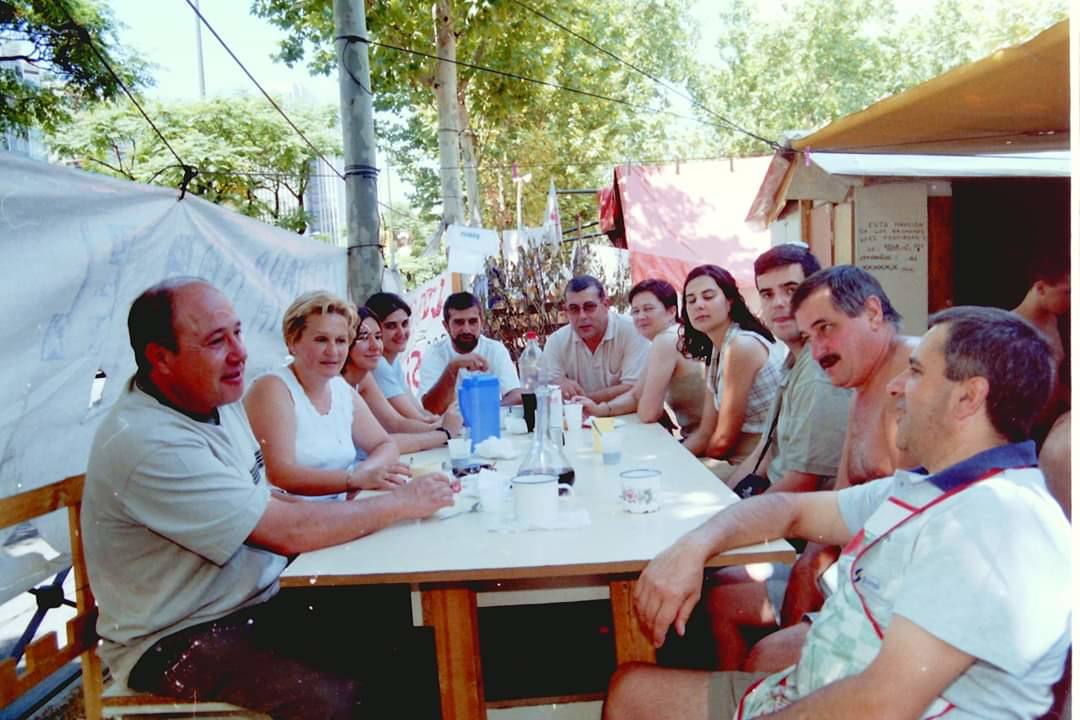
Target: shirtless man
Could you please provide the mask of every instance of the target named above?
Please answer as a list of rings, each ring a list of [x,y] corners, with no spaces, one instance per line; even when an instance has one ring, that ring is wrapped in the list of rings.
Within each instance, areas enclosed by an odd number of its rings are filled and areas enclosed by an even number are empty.
[[[907,369],[909,357],[918,340],[899,334],[900,317],[877,280],[867,270],[844,264],[813,273],[796,291],[791,301],[798,327],[805,334],[813,356],[835,386],[855,389],[834,490],[891,475],[897,468],[914,467],[913,461],[898,450],[895,443],[897,410],[896,402],[887,389],[889,381]],[[818,577],[836,561],[840,548],[808,543],[792,571],[781,614],[783,625],[795,623],[759,642],[746,662],[746,670],[776,671],[796,662],[810,623],[799,621],[805,613],[819,609],[825,597],[818,586]]]

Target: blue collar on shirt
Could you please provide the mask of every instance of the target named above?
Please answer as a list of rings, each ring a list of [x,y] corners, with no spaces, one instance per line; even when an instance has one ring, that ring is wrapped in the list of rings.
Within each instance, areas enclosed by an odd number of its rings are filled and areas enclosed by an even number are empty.
[[[1037,462],[1034,441],[1029,440],[1018,443],[1004,444],[978,453],[971,457],[955,464],[926,479],[944,492],[972,483],[994,470],[1001,470],[1035,466]],[[920,467],[912,472],[925,475],[926,469]]]

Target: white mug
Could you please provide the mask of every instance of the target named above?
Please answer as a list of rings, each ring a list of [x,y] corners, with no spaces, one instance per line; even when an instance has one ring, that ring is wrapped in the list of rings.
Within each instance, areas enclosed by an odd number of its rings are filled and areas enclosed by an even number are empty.
[[[647,513],[657,511],[660,507],[660,488],[661,474],[660,470],[648,468],[639,468],[624,471],[620,473],[621,485],[620,499],[625,510],[631,513]]]
[[[566,489],[568,495],[573,493],[573,488],[569,485],[558,483],[555,475],[525,475],[514,478],[513,483],[514,504],[518,524],[525,528],[554,528],[558,515],[558,499],[560,490]]]

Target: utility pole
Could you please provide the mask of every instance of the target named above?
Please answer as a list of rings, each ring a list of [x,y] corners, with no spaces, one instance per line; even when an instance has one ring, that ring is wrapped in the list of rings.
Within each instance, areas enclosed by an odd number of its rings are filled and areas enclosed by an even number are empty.
[[[334,0],[335,45],[339,48],[339,84],[345,167],[346,199],[346,218],[348,237],[348,285],[351,301],[360,305],[371,294],[381,289],[383,264],[380,246],[376,157],[374,135],[373,110],[368,52],[365,7],[363,0]]]
[[[206,95],[206,87],[204,67],[202,39],[201,31],[202,23],[199,13],[199,0],[194,0],[194,6],[196,11],[195,18],[196,50],[197,73],[200,99],[205,99]]]

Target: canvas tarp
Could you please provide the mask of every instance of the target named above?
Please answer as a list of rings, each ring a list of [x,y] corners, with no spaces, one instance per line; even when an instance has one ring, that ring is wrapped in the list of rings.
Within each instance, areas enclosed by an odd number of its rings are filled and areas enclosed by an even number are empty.
[[[687,272],[695,266],[705,263],[717,264],[732,272],[748,299],[755,298],[752,260],[770,247],[770,233],[750,229],[745,220],[746,212],[769,165],[770,156],[729,160],[689,162],[662,166],[617,166],[614,173],[617,196],[609,199],[605,229],[618,226],[620,217],[630,255],[631,275],[634,282],[650,277],[664,278],[680,291]]]
[[[850,114],[817,131],[792,143],[794,150],[862,152],[973,154],[1067,149],[1069,145],[1069,20],[1062,21],[1025,43],[997,51],[978,61],[965,64],[904,92],[885,99],[857,113]]]
[[[248,359],[247,380],[285,360],[286,352],[280,330],[284,308],[301,292],[318,288],[345,293],[346,251],[275,228],[189,195],[179,202],[177,190],[131,183],[0,152],[1,306],[5,322],[0,330],[0,356],[5,378],[0,390],[0,496],[7,496],[84,471],[93,432],[135,369],[126,329],[126,316],[132,300],[146,287],[171,276],[199,276],[218,286],[232,300],[243,323]],[[0,550],[0,600],[27,587],[48,570],[41,557],[13,556]],[[53,546],[66,549],[66,519],[56,513],[38,528]],[[101,401],[90,405],[91,389],[99,368],[108,376]],[[0,530],[0,547],[9,531]]]

